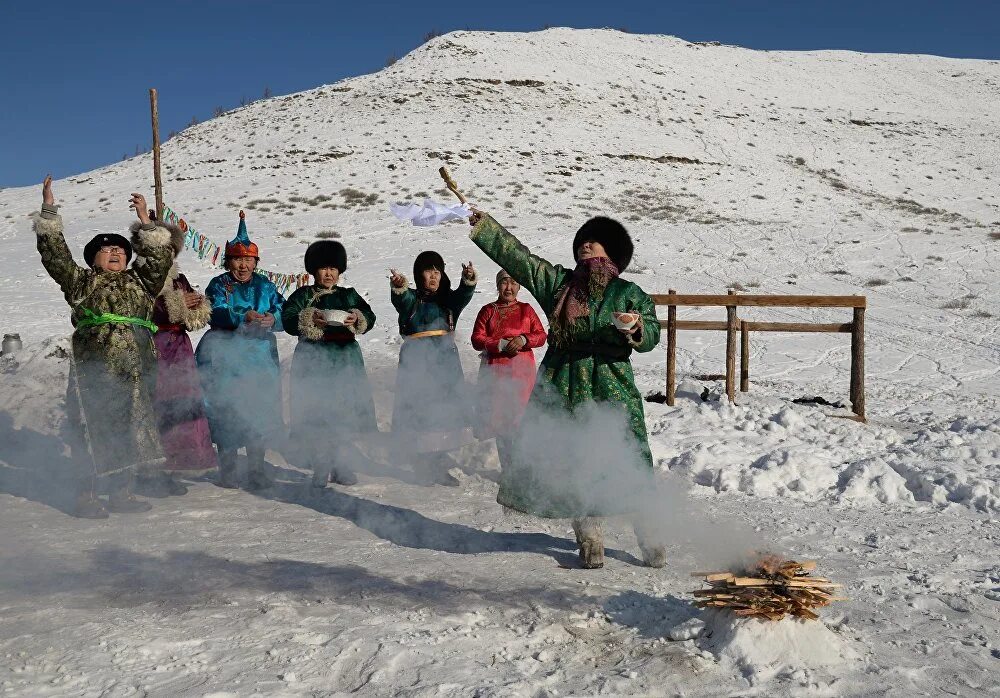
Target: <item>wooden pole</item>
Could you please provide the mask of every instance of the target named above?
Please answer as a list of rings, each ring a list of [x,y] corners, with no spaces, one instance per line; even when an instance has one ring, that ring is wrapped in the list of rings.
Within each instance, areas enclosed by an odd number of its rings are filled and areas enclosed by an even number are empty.
[[[676,352],[677,334],[676,306],[669,304],[668,309],[667,332],[667,370],[666,401],[668,406],[674,406],[676,394]],[[676,291],[672,289],[668,291],[668,295],[676,295]]]
[[[745,321],[740,321],[741,347],[741,356],[740,391],[745,393],[749,391],[749,354],[750,350],[749,343],[749,324]]]
[[[864,330],[865,308],[854,308],[854,317],[852,326],[851,347],[851,372],[850,395],[853,411],[860,421],[866,421],[865,410],[865,361]]]
[[[736,305],[727,305],[727,327],[726,364],[726,392],[730,402],[735,402],[735,384],[737,333],[738,329],[737,310]],[[730,296],[735,295],[735,291],[731,289],[727,292]]]
[[[153,161],[155,196],[156,216],[157,220],[162,220],[164,207],[161,174],[161,165],[160,142],[158,120],[158,102],[157,91],[154,87],[149,89],[150,100],[153,142]]]
[[[466,204],[467,202],[466,197],[461,192],[445,166],[439,167],[439,173],[445,183],[447,188],[454,193],[462,204]]]

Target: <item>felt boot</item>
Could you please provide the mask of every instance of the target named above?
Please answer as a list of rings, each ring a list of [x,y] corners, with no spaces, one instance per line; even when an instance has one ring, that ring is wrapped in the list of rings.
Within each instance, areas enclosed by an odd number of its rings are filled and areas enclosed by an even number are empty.
[[[584,569],[598,569],[604,567],[604,545],[602,528],[600,519],[596,517],[588,517],[573,520],[573,527],[579,549],[579,557],[581,565]]]

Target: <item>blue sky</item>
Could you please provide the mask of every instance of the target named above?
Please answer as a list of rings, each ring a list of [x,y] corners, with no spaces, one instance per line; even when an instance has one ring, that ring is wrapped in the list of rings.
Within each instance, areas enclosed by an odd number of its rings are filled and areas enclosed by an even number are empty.
[[[150,143],[147,88],[157,86],[161,96],[161,133],[182,129],[194,117],[205,121],[216,107],[233,108],[244,97],[259,97],[267,86],[276,94],[285,94],[380,69],[391,55],[401,56],[421,43],[427,32],[466,29],[526,31],[552,26],[625,28],[636,33],[672,34],[691,40],[714,40],[756,48],[796,50],[832,48],[879,52],[925,53],[968,58],[1000,58],[1000,2],[993,0],[839,0],[686,0],[575,0],[571,1],[517,0],[487,3],[445,0],[435,2],[280,0],[182,0],[157,2],[0,0],[0,187],[35,184],[49,171],[59,178],[106,164]]]

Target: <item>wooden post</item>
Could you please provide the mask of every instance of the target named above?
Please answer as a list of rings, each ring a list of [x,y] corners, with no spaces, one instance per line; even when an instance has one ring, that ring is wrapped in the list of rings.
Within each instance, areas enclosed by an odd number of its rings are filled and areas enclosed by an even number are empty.
[[[677,329],[676,312],[677,310],[675,305],[669,305],[668,310],[667,333],[667,370],[666,401],[668,406],[674,406],[676,393],[676,346],[677,340],[676,335]],[[670,289],[667,295],[676,295],[676,290]]]
[[[726,364],[726,392],[730,402],[735,402],[735,385],[737,332],[738,330],[737,309],[735,306],[727,306],[727,327]],[[736,291],[729,289],[729,295],[735,295]]]
[[[153,141],[153,163],[155,195],[156,216],[157,220],[162,220],[163,211],[164,209],[162,183],[161,178],[160,142],[158,122],[158,103],[157,92],[155,88],[149,88]]]
[[[850,396],[853,411],[860,421],[866,421],[865,410],[865,362],[864,329],[865,307],[854,308],[854,317],[852,325],[851,344],[851,371]]]
[[[740,392],[749,392],[749,354],[750,350],[749,343],[749,324],[745,321],[740,321],[741,347],[741,355]]]

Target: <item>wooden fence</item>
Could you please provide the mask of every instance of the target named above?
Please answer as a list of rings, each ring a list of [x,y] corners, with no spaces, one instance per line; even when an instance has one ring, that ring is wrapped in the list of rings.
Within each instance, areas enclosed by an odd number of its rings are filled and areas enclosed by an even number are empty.
[[[865,421],[864,320],[867,303],[865,296],[754,295],[742,295],[731,290],[725,295],[701,295],[679,294],[671,290],[666,294],[652,295],[655,305],[668,307],[668,318],[659,323],[667,331],[667,373],[666,400],[668,405],[675,405],[677,331],[723,331],[727,332],[726,355],[726,392],[730,401],[735,401],[737,338],[740,342],[740,392],[749,391],[749,336],[751,332],[840,333],[851,334],[851,358],[850,399],[853,411],[859,421]],[[739,319],[736,312],[739,307],[852,308],[854,317],[850,323],[751,322]],[[677,320],[677,307],[725,307],[727,319],[723,322]]]

